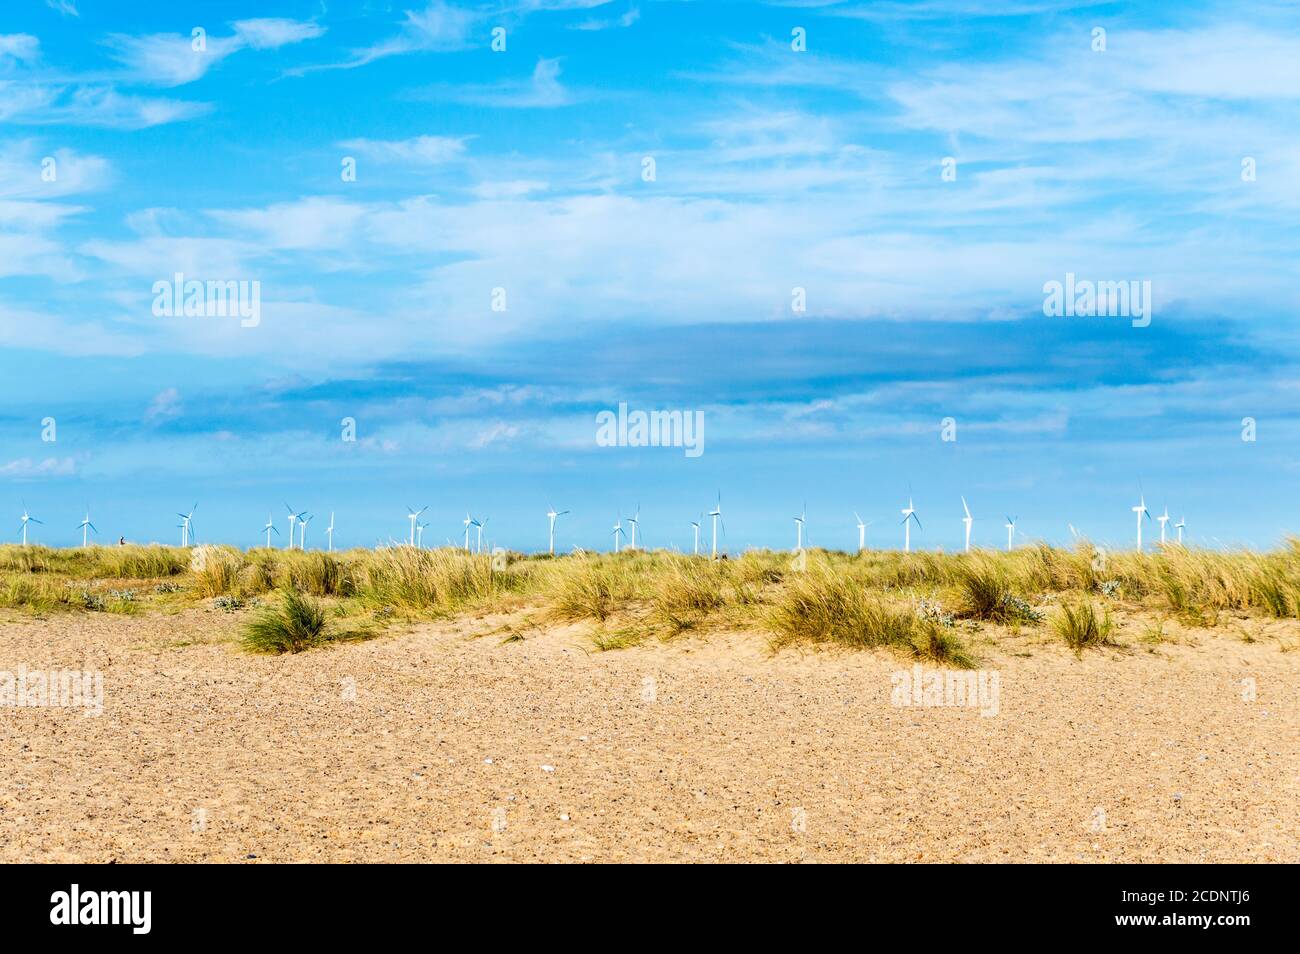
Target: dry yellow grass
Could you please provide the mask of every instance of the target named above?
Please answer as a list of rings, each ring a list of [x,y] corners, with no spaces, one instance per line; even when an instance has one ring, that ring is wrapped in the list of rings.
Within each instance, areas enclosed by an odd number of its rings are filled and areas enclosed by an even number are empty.
[[[665,551],[635,551],[616,554],[580,553],[571,556],[469,555],[454,549],[417,550],[403,547],[333,553],[215,547],[91,547],[64,550],[0,545],[0,607],[32,612],[103,610],[126,612],[182,606],[217,596],[246,601],[279,588],[339,601],[352,608],[341,611],[411,620],[534,605],[558,620],[593,622],[601,648],[714,628],[762,626],[777,646],[798,641],[856,646],[889,646],[931,658],[969,662],[963,619],[1067,632],[1049,621],[1061,615],[1046,604],[1096,607],[1098,618],[1121,606],[1169,614],[1191,627],[1213,627],[1224,612],[1244,612],[1274,618],[1300,617],[1300,543],[1293,541],[1275,552],[1207,551],[1169,545],[1150,553],[1107,552],[1086,542],[1068,550],[1039,545],[1010,552],[978,551],[968,554],[807,551],[800,560],[784,552],[750,551],[735,559],[714,561]]]

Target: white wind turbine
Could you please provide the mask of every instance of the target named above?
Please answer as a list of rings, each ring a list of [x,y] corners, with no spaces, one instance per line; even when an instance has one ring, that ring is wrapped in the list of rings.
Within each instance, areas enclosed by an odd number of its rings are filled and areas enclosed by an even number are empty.
[[[332,511],[329,525],[326,529],[328,544],[328,551],[332,553],[332,535],[334,531],[334,514]]]
[[[867,527],[870,526],[870,522],[864,522],[858,513],[854,511],[859,537],[858,547],[858,551],[861,552],[865,550],[865,536]]]
[[[719,523],[722,519],[722,515],[719,491],[715,509],[708,514],[712,519],[712,546],[711,559],[716,559],[717,553],[717,544]],[[723,533],[725,534],[725,521],[722,524]]]
[[[1018,520],[1018,516],[1014,518],[1008,515],[1007,519],[1006,528],[1008,531],[1008,537],[1007,550],[1010,551],[1013,549],[1013,541],[1016,521]]]
[[[806,502],[800,515],[793,517],[796,527],[797,535],[795,552],[803,550],[803,533],[806,522]]]
[[[482,539],[484,526],[491,518],[485,518],[482,522],[475,521],[477,528],[477,535],[476,552],[480,554],[482,553]]]
[[[313,515],[303,512],[299,517],[300,543],[299,548],[305,551],[305,536],[308,523],[313,519]]]
[[[699,547],[701,528],[701,523],[703,519],[702,512],[699,520],[690,522],[694,532],[694,543],[693,554],[698,556],[699,552]]]
[[[912,498],[909,496],[908,506],[900,511],[904,518],[902,522],[905,529],[905,552],[910,552],[910,525],[913,520],[920,530],[921,526],[919,519],[916,514]]]
[[[1166,541],[1166,525],[1170,518],[1167,509],[1166,504],[1163,514],[1156,519],[1160,526],[1160,543],[1163,548]]]
[[[1131,508],[1136,515],[1137,531],[1137,548],[1140,553],[1142,550],[1142,519],[1144,515],[1149,521],[1151,518],[1150,514],[1145,506],[1144,495],[1141,495],[1139,504]]]
[[[24,502],[24,510],[21,519],[22,546],[27,546],[27,529],[29,523],[43,524],[43,522],[31,516],[28,512]]]
[[[181,546],[186,547],[190,545],[190,540],[192,529],[192,516],[193,512],[197,507],[197,502],[188,514],[178,512],[176,515],[182,518],[182,522],[179,526],[182,531],[182,539]]]
[[[612,530],[612,534],[614,541],[614,552],[616,553],[620,552],[620,542],[621,538],[624,533],[621,520],[617,520]]]
[[[634,516],[627,518],[630,529],[629,549],[635,550],[637,546],[637,534],[639,527],[639,505],[638,503]]]
[[[961,498],[965,515],[962,521],[965,527],[965,552],[969,552],[970,548],[973,518],[963,495]]]
[[[88,532],[91,531],[98,533],[97,529],[90,520],[87,507],[86,514],[79,526],[83,531],[83,548],[88,546]]]
[[[552,505],[548,510],[547,515],[549,523],[548,540],[549,538],[549,554],[554,555],[555,539],[555,527],[558,516],[570,513],[570,510],[562,511],[556,511]]]
[[[1180,520],[1174,525],[1178,535],[1178,543],[1181,547],[1183,543],[1183,533],[1185,526],[1185,517],[1180,517]]]
[[[268,520],[266,524],[262,529],[266,532],[266,546],[269,550],[271,546],[271,535],[273,532],[278,536],[278,530],[274,527],[272,514],[268,514]]]
[[[416,541],[415,545],[417,549],[422,549],[422,537],[423,531],[428,525],[428,524],[417,522],[416,527]]]
[[[409,545],[413,547],[416,545],[416,524],[419,516],[429,509],[427,505],[417,510],[408,505],[408,518],[410,521],[410,528]]]
[[[289,526],[289,533],[286,545],[286,549],[291,549],[294,547],[295,535],[295,525],[301,514],[294,511],[286,502],[285,505],[288,512],[287,519]]]

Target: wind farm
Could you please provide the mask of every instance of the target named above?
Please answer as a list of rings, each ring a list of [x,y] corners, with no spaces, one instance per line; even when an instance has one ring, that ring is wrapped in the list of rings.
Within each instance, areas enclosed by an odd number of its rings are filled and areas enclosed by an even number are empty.
[[[762,527],[749,523],[759,539],[727,551],[721,492],[716,493],[713,507],[676,525],[689,529],[679,538],[666,534],[663,549],[699,555],[705,542],[709,559],[728,558],[752,550],[764,550]],[[1160,529],[1158,548],[1185,545],[1186,516],[1173,521],[1167,506],[1157,518],[1152,516],[1143,498],[1129,510],[1136,516],[1135,549],[1143,553],[1150,547],[1143,539],[1143,521],[1155,521]],[[423,549],[423,531],[432,527],[428,514],[445,528],[452,522],[432,514],[429,504],[418,508],[406,507],[405,540],[395,541],[391,533],[376,526],[370,536],[372,547],[406,546]],[[522,525],[503,530],[514,553],[557,555],[557,530],[560,516],[582,521],[584,511],[545,509],[547,521],[543,546],[528,546],[529,533]],[[963,515],[928,544],[942,553],[945,541],[958,537],[957,551],[970,553],[992,545],[975,537],[975,520],[967,497],[959,496]],[[617,518],[607,532],[608,550],[620,552],[646,549],[641,506],[637,505],[630,516]],[[903,553],[915,552],[925,533],[914,498],[911,494],[900,511],[902,536],[898,549]],[[315,516],[310,510],[297,510],[285,503],[287,527],[284,550],[310,550],[306,533]],[[467,554],[483,553],[488,517],[476,517],[468,509],[460,520],[461,550]],[[844,548],[844,552],[890,551],[889,546],[868,547],[867,530],[877,521],[865,519],[859,511],[851,509],[857,546]],[[794,533],[793,550],[803,550],[813,546],[806,502],[792,520]],[[197,546],[194,518],[198,504],[177,513],[181,548]],[[14,538],[21,545],[27,545],[35,527],[46,526],[23,505]],[[80,547],[92,546],[91,536],[99,533],[87,507],[77,525]],[[281,534],[271,514],[261,527],[261,547],[272,548]],[[325,552],[335,552],[336,511],[329,511],[329,524],[323,529]],[[1007,515],[1005,550],[1014,550],[1020,517]],[[113,533],[120,534],[123,543],[137,538],[130,528],[114,526]],[[1071,542],[1087,539],[1072,523],[1066,522]],[[569,545],[575,552],[585,548],[578,541]],[[672,515],[664,512],[665,524],[673,525]],[[221,533],[215,533],[212,543],[223,543]],[[228,545],[237,545],[238,536],[232,534]],[[1122,545],[1106,544],[1107,549],[1122,549]],[[1047,530],[1051,521],[1038,518]],[[517,530],[519,541],[508,540]],[[1168,528],[1176,532],[1171,542]],[[1038,545],[1054,545],[1044,539]]]

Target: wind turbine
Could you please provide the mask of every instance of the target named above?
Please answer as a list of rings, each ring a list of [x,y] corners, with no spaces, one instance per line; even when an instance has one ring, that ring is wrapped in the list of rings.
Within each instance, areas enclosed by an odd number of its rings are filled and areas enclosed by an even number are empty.
[[[475,521],[477,529],[477,537],[476,552],[480,554],[482,553],[482,542],[483,528],[490,518],[485,518],[482,522]]]
[[[627,518],[631,529],[629,545],[629,549],[636,549],[636,539],[639,526],[639,503],[634,516]]]
[[[796,525],[797,534],[796,551],[801,551],[803,548],[803,532],[806,521],[806,502],[802,510],[801,515],[795,516],[793,519]]]
[[[709,512],[709,515],[712,519],[712,546],[711,559],[716,559],[717,553],[717,545],[718,527],[722,517],[719,491],[717,499],[717,503],[714,510]],[[722,528],[725,535],[725,522],[722,522]]]
[[[1144,514],[1149,521],[1151,518],[1150,514],[1145,506],[1144,495],[1142,495],[1139,504],[1131,508],[1136,515],[1137,531],[1137,548],[1140,553],[1142,550],[1142,519]]]
[[[415,545],[417,549],[422,549],[422,538],[423,530],[429,525],[417,522],[416,527],[416,541]]]
[[[269,550],[271,546],[271,535],[273,531],[278,536],[278,529],[275,528],[273,524],[273,518],[271,514],[268,514],[268,520],[263,529],[266,533],[266,546]]]
[[[27,546],[27,528],[29,523],[43,524],[43,522],[31,516],[28,512],[24,502],[24,510],[21,519],[22,545]]]
[[[288,512],[287,520],[289,524],[289,533],[286,545],[286,549],[292,549],[294,545],[295,535],[294,527],[296,522],[301,515],[293,510],[286,502],[285,505]]]
[[[464,549],[466,553],[470,553],[469,536],[471,526],[478,526],[478,521],[473,518],[468,511],[463,522],[464,528]]]
[[[547,515],[549,522],[549,554],[554,555],[556,520],[558,516],[570,513],[570,510],[562,511],[556,511],[552,505],[548,510]]]
[[[307,526],[313,516],[305,512],[299,515],[300,543],[299,548],[305,551],[305,537]]]
[[[914,520],[919,529],[921,529],[921,525],[914,508],[912,499],[909,495],[908,507],[900,511],[904,518],[902,522],[905,529],[905,552],[910,552],[910,522]]]
[[[1166,525],[1170,518],[1167,509],[1167,504],[1164,509],[1164,513],[1156,519],[1160,526],[1160,542],[1162,547],[1164,546],[1166,537]]]
[[[334,513],[331,511],[331,516],[330,523],[326,530],[328,541],[328,548],[329,552],[332,552],[332,535],[334,531]]]
[[[621,520],[617,520],[612,530],[612,535],[614,539],[614,552],[616,553],[620,552],[620,541],[621,537],[624,533]]]
[[[961,498],[965,515],[962,521],[965,527],[965,552],[969,552],[973,522],[973,518],[963,495]]]
[[[701,528],[701,524],[704,515],[701,513],[699,521],[691,521],[691,525],[694,529],[694,545],[693,554],[698,556],[699,552],[699,545]]]
[[[88,531],[98,532],[97,528],[91,522],[89,516],[88,507],[83,521],[79,524],[79,528],[83,530],[83,548],[88,546]]]
[[[409,545],[413,547],[416,545],[416,523],[419,516],[428,509],[427,505],[418,511],[408,505],[408,517],[411,523],[409,541]]]
[[[1179,522],[1174,525],[1178,533],[1178,543],[1181,547],[1183,543],[1183,531],[1185,527],[1185,517],[1181,517]]]
[[[186,547],[190,545],[190,536],[192,528],[192,516],[193,512],[197,507],[197,502],[188,514],[178,512],[177,515],[182,518],[182,524],[178,526],[182,529],[182,539],[181,546]]]
[[[1018,516],[1014,518],[1009,516],[1007,518],[1006,528],[1008,531],[1008,539],[1007,550],[1010,551],[1013,549],[1013,540],[1015,529],[1015,524],[1018,519]]]

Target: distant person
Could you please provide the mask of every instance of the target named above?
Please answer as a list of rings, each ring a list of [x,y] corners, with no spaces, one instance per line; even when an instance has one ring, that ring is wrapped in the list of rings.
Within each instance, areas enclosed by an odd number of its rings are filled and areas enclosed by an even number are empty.
[[[119,536],[118,546],[125,546],[126,542],[124,536]]]

